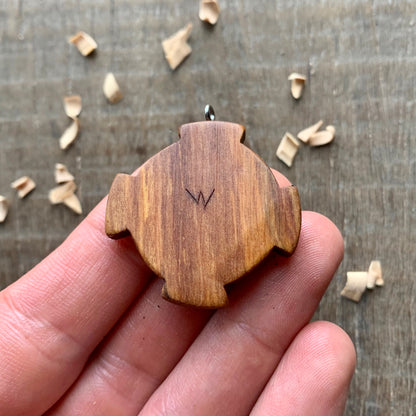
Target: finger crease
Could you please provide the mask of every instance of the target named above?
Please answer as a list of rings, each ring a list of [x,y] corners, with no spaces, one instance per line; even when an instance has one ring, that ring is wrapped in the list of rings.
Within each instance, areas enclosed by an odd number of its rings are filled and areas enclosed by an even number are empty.
[[[106,380],[110,386],[124,398],[131,400],[131,397],[126,397],[125,392],[119,382],[119,378],[117,374],[118,371],[124,371],[126,367],[136,375],[132,379],[138,380],[137,374],[146,377],[150,382],[146,384],[152,384],[156,388],[164,381],[157,377],[148,371],[142,366],[137,365],[119,355],[112,352],[107,351],[101,355],[100,358],[101,363],[97,363],[103,375],[105,375]],[[145,384],[142,381],[141,384]]]
[[[14,330],[18,333],[48,361],[54,364],[71,364],[74,362],[79,362],[80,356],[87,355],[87,347],[74,337],[58,327],[48,320],[36,318],[27,314],[18,307],[14,301],[12,296],[10,296],[5,293],[3,299],[5,304],[11,313]],[[66,361],[63,354],[57,354],[51,346],[55,343],[58,347],[58,342],[65,346],[65,350],[73,350],[69,360]],[[37,340],[34,335],[38,329],[52,332],[46,339],[42,333],[43,342],[36,342]],[[69,342],[72,346],[67,346]]]
[[[245,333],[258,344],[277,358],[278,358],[283,354],[284,350],[283,346],[279,343],[274,343],[272,344],[266,341],[265,336],[260,334],[265,332],[258,329],[259,328],[254,327],[246,322],[239,320],[235,320],[229,316],[223,317],[223,318],[233,323],[236,327],[240,329]]]

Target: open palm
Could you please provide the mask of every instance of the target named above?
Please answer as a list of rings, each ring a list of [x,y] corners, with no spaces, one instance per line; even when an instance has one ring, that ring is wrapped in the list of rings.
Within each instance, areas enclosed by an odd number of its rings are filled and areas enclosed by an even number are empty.
[[[273,253],[249,275],[233,285],[229,291],[230,305],[218,311],[199,310],[167,303],[160,296],[162,281],[154,278],[139,256],[131,239],[112,241],[104,233],[105,201],[102,201],[60,247],[31,271],[0,293],[0,415],[6,415],[184,415],[339,415],[343,413],[348,387],[355,364],[355,353],[350,339],[340,328],[327,322],[309,322],[343,255],[342,239],[336,227],[326,218],[313,212],[303,212],[301,235],[296,253],[288,259]],[[287,179],[276,173],[280,186],[288,185]]]

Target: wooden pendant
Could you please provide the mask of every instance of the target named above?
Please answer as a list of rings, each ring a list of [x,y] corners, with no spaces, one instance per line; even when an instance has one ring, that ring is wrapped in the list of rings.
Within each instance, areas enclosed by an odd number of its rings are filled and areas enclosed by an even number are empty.
[[[143,259],[156,274],[165,280],[162,296],[172,302],[209,308],[218,308],[227,304],[227,294],[223,286],[238,279],[257,265],[275,248],[285,255],[291,255],[297,246],[301,223],[300,202],[296,186],[280,188],[271,171],[261,158],[242,144],[245,133],[244,127],[234,123],[210,120],[182,125],[179,132],[180,140],[161,151],[141,166],[135,176],[119,174],[115,177],[108,197],[105,226],[108,237],[116,239],[131,235]]]

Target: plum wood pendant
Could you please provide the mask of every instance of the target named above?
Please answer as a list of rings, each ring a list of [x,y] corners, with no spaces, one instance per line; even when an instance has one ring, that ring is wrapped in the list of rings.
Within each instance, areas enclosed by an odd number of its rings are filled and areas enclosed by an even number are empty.
[[[245,132],[244,127],[235,123],[216,121],[212,107],[206,106],[206,121],[182,125],[179,132],[180,140],[161,151],[141,166],[134,176],[119,173],[115,178],[108,197],[105,226],[108,237],[116,239],[131,235],[143,259],[156,274],[165,280],[161,296],[172,302],[209,308],[217,308],[226,305],[228,300],[224,285],[239,279],[257,265],[275,248],[285,255],[291,255],[295,250],[300,232],[301,216],[298,192],[295,186],[280,188],[271,171],[261,158],[243,144]]]

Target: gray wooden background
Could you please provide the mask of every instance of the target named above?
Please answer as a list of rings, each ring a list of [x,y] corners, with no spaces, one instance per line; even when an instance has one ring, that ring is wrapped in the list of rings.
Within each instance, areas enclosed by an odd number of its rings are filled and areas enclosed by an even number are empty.
[[[303,208],[324,213],[338,225],[345,239],[345,258],[314,317],[336,322],[350,334],[357,348],[358,362],[347,407],[346,415],[414,415],[416,407],[416,321],[415,282],[416,204],[415,179],[416,3],[411,1],[302,0],[223,0],[220,20],[213,30],[198,21],[198,0],[124,0],[56,1],[0,0],[0,193],[13,200],[8,219],[0,227],[0,286],[5,287],[49,254],[82,219],[62,206],[49,206],[46,192],[54,186],[53,169],[55,162],[66,163],[80,185],[79,194],[86,214],[106,193],[116,172],[129,172],[176,139],[179,124],[201,120],[204,104],[212,103],[219,119],[238,122],[247,126],[247,144],[272,167],[278,169],[299,187]],[[291,170],[275,158],[275,150],[285,130],[294,133],[320,119],[337,127],[337,139],[329,146],[317,148],[302,147]],[[382,261],[386,287],[367,293],[359,305],[339,297],[348,270],[365,270],[374,258]],[[194,52],[174,74],[165,62],[159,42],[190,21],[195,25],[190,40]],[[59,150],[58,139],[69,123],[62,106],[63,95],[81,93],[84,105],[80,120],[83,131],[75,145],[66,152]],[[80,29],[90,33],[99,43],[95,56],[85,59],[66,39]],[[114,72],[126,97],[114,107],[107,103],[100,89],[106,72]],[[8,184],[22,175],[30,175],[38,183],[37,189],[25,200],[18,200]],[[299,103],[290,98],[287,77],[292,70],[308,74],[308,85]]]

